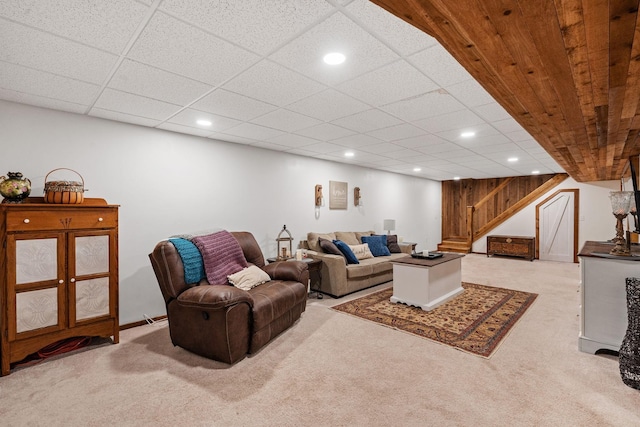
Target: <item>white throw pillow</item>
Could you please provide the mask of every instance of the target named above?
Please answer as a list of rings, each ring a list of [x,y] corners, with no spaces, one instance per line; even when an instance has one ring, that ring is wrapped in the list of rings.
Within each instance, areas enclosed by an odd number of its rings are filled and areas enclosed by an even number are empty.
[[[238,272],[228,276],[228,282],[236,287],[247,291],[261,284],[271,280],[268,274],[258,267],[254,265],[245,268]]]
[[[348,245],[358,260],[369,259],[367,258],[372,258],[374,257],[372,253],[369,248],[368,244],[364,243],[366,244],[354,245]]]

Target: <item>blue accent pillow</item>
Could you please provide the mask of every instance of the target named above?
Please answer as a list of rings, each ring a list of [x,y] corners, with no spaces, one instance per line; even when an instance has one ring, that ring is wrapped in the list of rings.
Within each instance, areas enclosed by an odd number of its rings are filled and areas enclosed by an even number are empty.
[[[359,261],[353,252],[349,247],[347,244],[340,240],[333,240],[333,242],[338,248],[346,258],[347,264],[359,264]]]
[[[383,256],[387,256],[391,254],[387,246],[387,239],[385,235],[374,235],[372,236],[361,236],[362,243],[367,243],[374,257]]]

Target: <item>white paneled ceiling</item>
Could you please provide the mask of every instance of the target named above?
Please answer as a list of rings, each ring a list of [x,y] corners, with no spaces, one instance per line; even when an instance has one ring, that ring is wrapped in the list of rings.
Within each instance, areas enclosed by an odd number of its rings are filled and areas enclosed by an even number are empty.
[[[301,155],[438,180],[498,177],[560,172],[564,171],[539,145],[433,38],[365,0],[108,0],[3,0],[0,4],[0,99]],[[342,65],[329,66],[322,61],[324,54],[338,50],[347,58]],[[201,118],[212,122],[209,126],[196,124]],[[475,137],[463,138],[461,132],[475,132]]]

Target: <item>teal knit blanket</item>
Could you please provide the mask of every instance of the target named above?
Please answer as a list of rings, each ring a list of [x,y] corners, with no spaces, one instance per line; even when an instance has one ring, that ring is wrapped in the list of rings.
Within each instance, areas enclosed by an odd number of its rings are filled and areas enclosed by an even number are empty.
[[[206,278],[202,256],[197,246],[189,240],[182,238],[171,238],[169,240],[176,248],[183,262],[184,270],[185,283],[190,284],[198,283],[202,279]]]

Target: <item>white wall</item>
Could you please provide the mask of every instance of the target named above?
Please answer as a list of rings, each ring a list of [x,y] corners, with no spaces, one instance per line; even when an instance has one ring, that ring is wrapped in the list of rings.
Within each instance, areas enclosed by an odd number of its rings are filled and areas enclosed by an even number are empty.
[[[582,248],[585,241],[597,241],[608,240],[615,236],[615,229],[616,221],[611,212],[611,206],[609,200],[609,191],[620,190],[620,180],[580,183],[571,178],[570,177],[531,204],[488,233],[492,235],[506,235],[535,236],[536,232],[535,211],[535,206],[560,189],[579,189],[579,210],[578,249]],[[486,235],[481,237],[473,244],[472,252],[486,253]]]
[[[0,173],[20,171],[33,182],[31,196],[42,196],[46,173],[62,166],[78,171],[85,179],[86,197],[104,198],[111,204],[119,204],[120,324],[126,324],[165,313],[163,301],[147,255],[158,241],[173,234],[219,228],[250,231],[254,234],[267,257],[275,255],[275,238],[285,223],[297,242],[305,238],[308,231],[320,232],[373,229],[382,234],[382,220],[389,218],[396,220],[396,233],[407,241],[417,242],[420,248],[434,250],[441,239],[441,186],[439,182],[271,151],[84,116],[0,101],[0,139],[2,146]],[[347,210],[330,210],[328,206],[329,180],[348,182],[349,205]],[[314,204],[314,186],[321,183],[327,200],[316,220]],[[353,189],[356,185],[361,188],[363,207],[353,207]],[[54,172],[48,179],[80,179],[71,173],[63,175]]]

